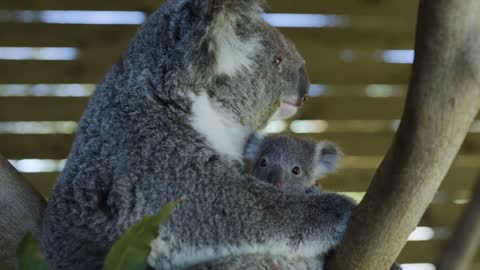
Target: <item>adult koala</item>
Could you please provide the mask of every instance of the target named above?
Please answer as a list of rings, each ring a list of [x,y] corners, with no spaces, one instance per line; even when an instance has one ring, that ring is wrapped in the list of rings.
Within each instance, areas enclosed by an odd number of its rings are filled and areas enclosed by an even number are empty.
[[[47,257],[55,269],[100,269],[108,249],[124,230],[145,215],[156,213],[162,205],[183,195],[188,197],[174,212],[167,226],[162,229],[162,237],[168,236],[171,243],[173,268],[187,267],[203,261],[240,254],[267,252],[271,256],[306,257],[324,254],[338,243],[344,231],[346,222],[354,205],[349,199],[333,194],[314,196],[289,194],[243,174],[241,161],[244,144],[252,131],[262,128],[276,111],[279,117],[291,116],[302,103],[308,87],[308,82],[303,60],[291,43],[261,19],[262,0],[177,0],[169,1],[153,15],[138,32],[120,61],[111,69],[93,95],[80,123],[68,161],[54,188],[46,212],[43,229],[42,244]]]

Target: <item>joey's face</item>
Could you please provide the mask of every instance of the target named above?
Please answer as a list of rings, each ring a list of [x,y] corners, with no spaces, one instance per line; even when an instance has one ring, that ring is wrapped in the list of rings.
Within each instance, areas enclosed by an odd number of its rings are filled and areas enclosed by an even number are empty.
[[[266,142],[262,146],[253,165],[253,175],[258,179],[269,183],[289,192],[303,193],[314,184],[315,177],[312,173],[314,169],[314,164],[315,144],[310,142],[298,141],[295,139],[284,137],[268,137]]]
[[[289,192],[305,193],[305,191],[314,185],[316,180],[336,170],[337,163],[341,155],[340,151],[335,144],[325,141],[315,142],[310,140],[281,135],[270,135],[266,136],[259,133],[254,133],[248,140],[245,147],[244,156],[249,163],[249,172],[259,180],[269,183]]]
[[[311,182],[307,174],[305,165],[293,160],[289,160],[285,157],[273,155],[272,153],[264,153],[256,163],[253,170],[253,175],[258,179],[276,186],[288,192],[303,193],[311,186]]]

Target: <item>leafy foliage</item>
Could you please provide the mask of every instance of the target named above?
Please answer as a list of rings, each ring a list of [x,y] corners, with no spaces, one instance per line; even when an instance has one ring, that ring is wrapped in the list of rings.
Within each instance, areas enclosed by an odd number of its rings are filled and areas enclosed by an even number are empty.
[[[23,239],[19,244],[16,251],[17,257],[17,270],[49,270],[50,268],[41,253],[40,248],[37,241],[33,237],[29,232]]]
[[[175,202],[171,202],[164,206],[157,214],[150,216],[146,216],[139,222],[126,231],[114,244],[106,258],[104,269],[107,270],[117,270],[121,269],[130,270],[143,270],[147,267],[146,260],[150,250],[150,243],[158,233],[159,226],[165,223],[171,214],[174,208],[182,199]]]
[[[146,259],[150,250],[150,243],[156,236],[159,230],[159,226],[163,224],[167,221],[176,205],[184,199],[180,197],[177,201],[168,203],[156,214],[150,216],[146,216],[126,231],[114,244],[106,258],[104,270],[143,270],[147,268]],[[27,234],[17,247],[17,256],[18,270],[51,270],[42,255],[38,243],[31,234]],[[3,269],[1,264],[0,269]]]

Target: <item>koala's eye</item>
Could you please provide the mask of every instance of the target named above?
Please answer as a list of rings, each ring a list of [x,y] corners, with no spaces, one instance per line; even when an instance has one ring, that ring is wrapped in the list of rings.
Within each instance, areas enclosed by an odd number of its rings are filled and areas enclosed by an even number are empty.
[[[295,166],[292,170],[291,172],[295,175],[299,175],[301,171],[299,167],[297,166]]]
[[[273,60],[273,64],[277,66],[279,66],[282,62],[283,59],[279,56],[278,56]]]
[[[267,161],[263,158],[262,158],[259,163],[260,167],[266,167],[267,165]]]

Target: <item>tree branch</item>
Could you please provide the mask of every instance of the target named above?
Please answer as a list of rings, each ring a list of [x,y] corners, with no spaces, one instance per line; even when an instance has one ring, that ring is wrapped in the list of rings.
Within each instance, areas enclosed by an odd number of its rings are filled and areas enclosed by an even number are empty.
[[[480,178],[479,178],[473,191],[471,200],[465,209],[454,231],[446,245],[445,248],[438,258],[436,265],[437,270],[468,270],[475,257],[476,252],[480,245]]]
[[[457,153],[480,107],[480,52],[480,0],[421,0],[419,9],[414,64],[403,116],[398,131],[388,152],[374,177],[366,195],[353,214],[344,239],[329,263],[329,270],[357,270],[388,269],[397,257],[405,244],[409,235],[416,226],[427,208]]]
[[[31,232],[34,236],[38,236],[40,232],[42,216],[46,203],[44,199],[22,175],[0,154],[0,248],[0,261],[11,269],[15,269],[15,251],[18,244],[27,232]]]

